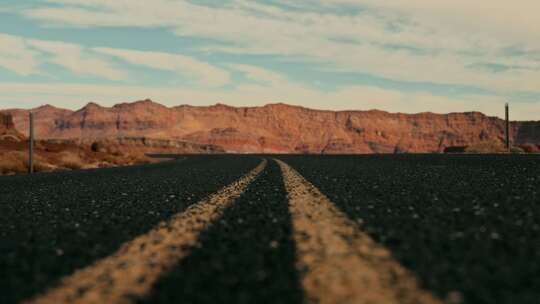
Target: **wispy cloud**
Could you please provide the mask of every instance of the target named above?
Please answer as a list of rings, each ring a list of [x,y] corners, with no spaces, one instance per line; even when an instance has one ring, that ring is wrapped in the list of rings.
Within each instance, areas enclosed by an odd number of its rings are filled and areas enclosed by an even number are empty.
[[[284,75],[276,72],[270,71],[266,69],[251,65],[243,64],[231,64],[230,67],[235,70],[239,71],[244,74],[244,76],[250,80],[254,81],[261,85],[272,86],[281,86],[286,85],[289,83]]]
[[[85,51],[83,47],[74,44],[57,41],[49,41],[33,39],[10,35],[0,33],[0,66],[21,75],[26,76],[34,74],[43,74],[42,64],[47,63],[55,64],[67,69],[77,75],[89,75],[111,80],[120,80],[128,78],[126,73],[120,69],[113,67],[109,62],[96,57]]]
[[[37,73],[37,68],[39,64],[36,58],[37,54],[36,52],[29,49],[24,39],[17,37],[0,33],[0,67],[7,69],[21,75],[26,76]]]
[[[139,65],[151,69],[164,70],[187,76],[187,78],[203,86],[218,87],[230,83],[230,76],[228,71],[191,57],[180,54],[99,47],[90,48],[77,44],[58,41],[51,41],[35,39],[3,34],[0,33],[0,67],[7,69],[24,76],[43,73],[42,65],[46,63],[58,65],[79,76],[93,76],[103,79],[115,81],[121,81],[129,79],[129,73],[127,69],[114,64],[111,57],[117,58],[134,65]]]
[[[217,87],[222,86],[230,82],[230,77],[228,72],[222,69],[216,67],[209,64],[184,55],[159,52],[139,51],[133,50],[106,48],[94,48],[93,50],[99,53],[116,57],[132,64],[144,66],[155,69],[170,71],[190,76],[195,79],[201,84],[207,86],[213,86]]]
[[[420,0],[407,1],[341,0],[314,1],[308,0],[299,1],[296,5],[326,5],[327,9],[346,5],[361,8],[356,14],[343,14],[331,9],[323,11],[288,10],[282,6],[252,1],[237,0],[218,6],[197,5],[187,1],[158,0],[154,1],[53,0],[49,2],[65,5],[60,7],[43,6],[23,11],[27,17],[59,25],[96,27],[101,26],[165,27],[180,36],[203,37],[232,43],[228,46],[216,45],[205,46],[206,50],[223,53],[292,56],[307,58],[318,61],[320,66],[326,69],[364,73],[395,80],[405,81],[474,86],[503,93],[511,91],[539,91],[540,65],[538,58],[527,56],[509,56],[501,51],[506,48],[517,45],[525,49],[540,49],[540,22],[535,13],[540,4],[533,0],[521,0],[519,4],[496,0],[489,3],[473,3],[463,0],[447,2]],[[486,59],[495,64],[531,67],[527,69],[510,69],[496,73],[486,70],[469,68]]]
[[[84,50],[81,46],[74,44],[56,41],[35,40],[27,40],[28,45],[51,56],[51,57],[48,61],[63,67],[78,75],[88,75],[95,76],[111,80],[123,80],[127,78],[127,73],[120,69],[114,67],[108,62],[98,58]]]

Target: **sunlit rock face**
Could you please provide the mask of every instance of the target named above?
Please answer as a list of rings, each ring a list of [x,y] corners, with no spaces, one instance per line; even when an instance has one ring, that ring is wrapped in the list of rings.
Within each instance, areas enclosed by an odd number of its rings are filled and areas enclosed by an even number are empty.
[[[45,106],[35,109],[37,138],[46,139],[96,139],[126,137],[140,137],[183,141],[218,146],[229,152],[248,153],[316,153],[329,154],[362,153],[440,152],[450,146],[464,146],[487,141],[502,143],[504,139],[504,120],[476,112],[442,114],[426,113],[412,114],[390,113],[376,110],[366,111],[324,111],[283,104],[272,104],[260,107],[233,107],[221,104],[203,107],[185,105],[174,107],[166,107],[150,100],[143,100],[132,103],[119,104],[112,107],[103,107],[95,103],[90,103],[81,109],[74,111]],[[540,122],[511,122],[511,136],[515,144],[540,144]],[[27,110],[8,110],[13,115],[15,126],[24,133],[28,129]]]

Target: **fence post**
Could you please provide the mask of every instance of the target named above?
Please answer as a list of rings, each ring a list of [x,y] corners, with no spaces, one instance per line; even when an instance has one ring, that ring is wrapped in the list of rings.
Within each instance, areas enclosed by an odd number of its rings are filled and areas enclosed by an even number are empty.
[[[29,165],[29,174],[33,174],[34,172],[34,121],[34,113],[30,111],[29,116]]]
[[[510,133],[509,116],[509,105],[507,102],[505,105],[505,115],[506,127],[505,125],[506,131],[506,149],[509,150],[510,150],[510,136],[509,131]]]

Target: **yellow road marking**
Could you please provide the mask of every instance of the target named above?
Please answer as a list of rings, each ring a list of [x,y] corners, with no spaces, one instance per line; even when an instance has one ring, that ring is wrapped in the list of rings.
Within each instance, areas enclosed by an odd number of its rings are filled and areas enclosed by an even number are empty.
[[[211,222],[219,218],[222,214],[225,208],[229,205],[245,191],[247,187],[260,173],[266,167],[267,161],[265,160],[245,176],[206,199],[191,206],[183,212],[176,215],[170,220],[159,224],[149,232],[134,239],[124,244],[120,249],[110,256],[98,261],[92,265],[77,271],[71,275],[62,279],[59,285],[36,297],[25,302],[28,303],[49,303],[53,304],[64,303],[131,303],[149,293],[154,283],[176,265],[183,258],[188,255],[192,247],[197,245],[199,234],[207,228]]]
[[[377,244],[341,211],[320,191],[284,162],[277,160],[281,168],[289,200],[289,207],[293,222],[293,234],[297,250],[297,268],[301,273],[303,287],[308,303],[382,303],[386,304],[399,303],[443,303],[430,293],[420,288],[414,276],[396,261],[388,250]]]

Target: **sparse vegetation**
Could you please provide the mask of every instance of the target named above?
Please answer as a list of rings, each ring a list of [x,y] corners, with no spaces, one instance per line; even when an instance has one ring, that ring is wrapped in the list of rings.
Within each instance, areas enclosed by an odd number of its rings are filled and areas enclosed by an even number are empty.
[[[11,175],[21,173],[28,172],[28,154],[22,151],[8,151],[4,153],[0,159],[0,175]],[[45,161],[43,157],[36,155],[34,161],[34,171],[36,172],[53,171],[56,167]]]
[[[500,143],[494,142],[489,141],[488,143],[487,141],[471,145],[465,148],[465,153],[483,154],[502,153],[506,153],[507,149]]]
[[[444,149],[444,153],[458,153],[481,154],[487,154],[510,153],[518,154],[529,153],[540,153],[540,147],[534,144],[528,143],[512,146],[511,146],[509,150],[501,143],[489,141],[485,141],[468,146],[449,146]]]
[[[9,175],[18,173],[23,172],[27,170],[27,166],[26,166],[24,157],[21,152],[15,151],[9,152],[4,153],[0,159],[0,174],[5,175]]]
[[[58,164],[60,168],[61,167],[73,170],[78,170],[83,168],[84,166],[84,162],[79,155],[72,152],[65,151],[60,153],[59,158],[60,160]]]
[[[540,147],[534,144],[521,144],[523,145],[519,145],[519,149],[520,148],[526,153],[540,153]]]
[[[139,164],[147,164],[155,161],[146,156],[144,152],[128,150],[124,151],[118,147],[107,147],[101,144],[82,145],[71,142],[38,141],[36,144],[36,152],[34,160],[34,172],[46,172],[60,170],[71,170],[123,166]],[[0,175],[10,175],[24,173],[28,172],[28,148],[26,142],[0,141],[0,152],[2,156],[0,159]]]
[[[510,148],[510,153],[515,153],[519,154],[521,153],[525,153],[525,152],[522,148],[514,146]]]

